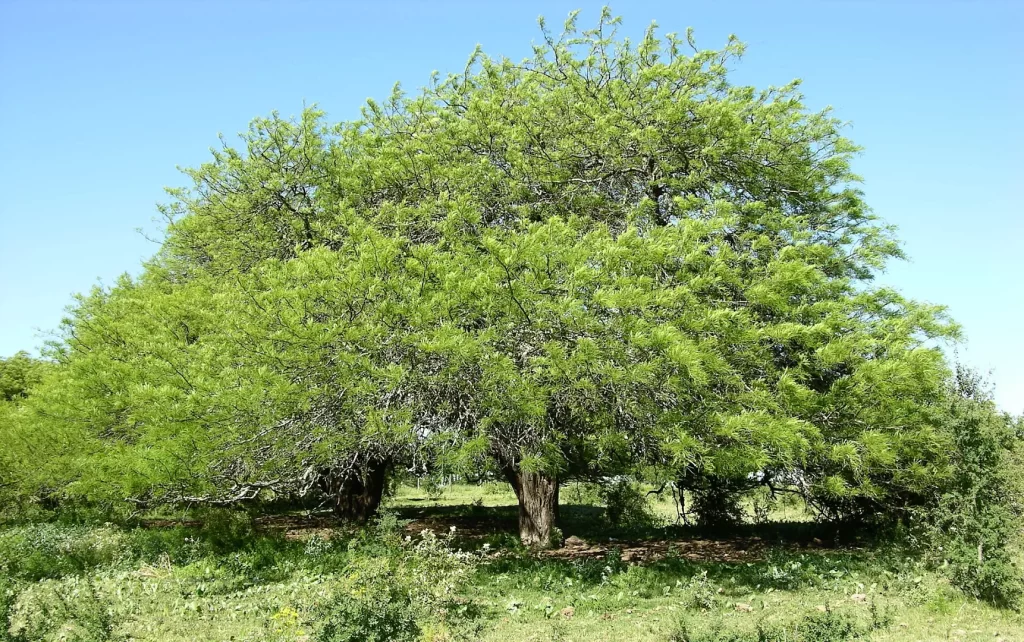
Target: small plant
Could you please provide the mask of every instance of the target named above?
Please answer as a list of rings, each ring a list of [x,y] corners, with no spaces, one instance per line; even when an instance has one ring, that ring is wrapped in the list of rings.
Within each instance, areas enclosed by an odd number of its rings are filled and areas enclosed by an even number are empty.
[[[686,608],[701,610],[713,610],[717,605],[717,588],[707,579],[707,571],[702,571],[700,574],[692,576],[689,581],[685,586],[683,590],[684,595],[683,604]]]
[[[332,542],[328,539],[319,535],[313,535],[307,541],[303,549],[303,557],[313,560],[319,560],[330,554],[334,548]]]
[[[872,600],[869,607],[871,618],[871,630],[881,630],[887,628],[893,624],[893,617],[888,607],[881,609],[876,600]]]
[[[386,544],[391,547],[400,546],[404,529],[408,522],[400,519],[397,514],[391,511],[382,510],[378,512],[377,518],[373,521],[371,529],[366,531],[375,541]]]
[[[436,502],[441,499],[445,492],[446,486],[445,480],[441,477],[436,475],[427,475],[422,482],[422,487],[427,496],[430,501]]]
[[[863,633],[853,619],[848,615],[826,608],[823,612],[811,614],[803,618],[799,628],[799,638],[801,642],[843,642],[859,636]]]
[[[613,547],[607,551],[605,558],[605,565],[601,572],[601,584],[607,584],[613,576],[622,572],[628,567],[622,559],[622,550],[618,547]]]
[[[553,548],[558,548],[562,547],[565,540],[564,532],[558,527],[553,527],[550,532],[549,539],[550,546]]]
[[[751,508],[753,516],[753,520],[755,524],[766,524],[770,522],[772,513],[775,509],[776,505],[776,499],[772,494],[770,490],[762,487],[757,489],[751,493]]]
[[[306,634],[302,627],[301,614],[293,608],[288,607],[284,607],[271,616],[272,628],[275,634],[285,639],[295,639],[296,637],[305,636]]]

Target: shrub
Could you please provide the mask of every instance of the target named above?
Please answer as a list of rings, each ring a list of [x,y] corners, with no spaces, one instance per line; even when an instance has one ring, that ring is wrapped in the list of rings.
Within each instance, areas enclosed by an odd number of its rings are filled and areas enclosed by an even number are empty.
[[[763,621],[759,623],[755,631],[743,630],[738,631],[725,628],[721,622],[714,622],[710,627],[698,630],[684,619],[669,636],[669,642],[846,642],[850,640],[862,638],[872,631],[881,627],[878,621],[873,620],[871,624],[862,624],[849,614],[827,609],[821,612],[814,612],[785,624],[769,624]]]
[[[11,622],[10,634],[16,640],[25,640],[77,642],[105,642],[113,639],[115,622],[110,603],[98,594],[92,579],[71,577],[60,580],[47,580],[26,588],[18,597],[10,618]]]
[[[772,514],[777,504],[777,499],[768,488],[762,487],[755,490],[750,494],[751,502],[751,508],[753,516],[753,522],[756,524],[766,524],[770,522]]]
[[[354,564],[343,586],[336,595],[324,618],[324,623],[317,637],[321,642],[412,642],[419,637],[420,629],[411,598],[411,589],[401,571],[393,566],[392,560],[386,557],[362,558]]]
[[[57,523],[43,523],[10,528],[0,533],[0,575],[34,581],[47,578],[57,578],[68,574],[81,572],[90,568],[116,560],[123,554],[125,543],[122,533],[110,527],[92,528],[62,525]]]
[[[459,596],[459,590],[468,580],[473,568],[473,556],[453,550],[451,544],[453,533],[442,539],[430,531],[425,531],[415,543],[410,537],[396,542],[394,533],[401,527],[394,516],[385,514],[378,521],[373,530],[382,534],[386,544],[399,547],[389,555],[357,555],[349,565],[344,580],[336,590],[333,600],[321,609],[322,626],[317,636],[321,642],[394,641],[416,640],[428,630],[433,638],[453,638],[462,632],[475,614],[473,602]]]
[[[683,602],[685,608],[701,610],[713,610],[717,604],[717,589],[708,579],[706,570],[691,577],[689,581],[683,590],[684,595]]]
[[[1019,607],[1024,587],[1014,560],[1020,548],[1021,517],[1018,502],[1022,488],[1019,470],[1014,459],[1019,449],[1017,427],[1010,417],[997,411],[980,378],[969,371],[958,369],[947,414],[947,427],[953,442],[952,476],[932,509],[933,538],[939,544],[931,550],[940,551],[953,583],[969,594],[1002,606]]]
[[[691,491],[692,510],[695,514],[698,525],[715,528],[737,524],[743,521],[744,514],[740,502],[741,494],[722,480],[711,479]]]
[[[224,508],[207,508],[199,514],[202,524],[200,535],[216,553],[224,553],[231,552],[243,547],[251,540],[255,530],[253,518],[250,514],[244,511]]]
[[[164,560],[180,564],[188,564],[212,553],[211,547],[197,537],[194,529],[180,526],[167,528],[136,528],[125,534],[126,556],[136,562],[154,562]]]
[[[13,640],[9,631],[11,614],[17,595],[17,587],[15,583],[5,575],[0,574],[0,642],[7,642]]]
[[[560,499],[566,504],[574,504],[596,506],[603,503],[601,486],[597,484],[586,482],[575,482],[562,487]]]
[[[606,518],[613,526],[638,527],[655,525],[658,521],[639,484],[624,478],[617,478],[602,485],[599,491],[599,496],[605,507]]]
[[[824,612],[814,613],[804,617],[799,628],[799,639],[803,642],[841,642],[861,636],[863,632],[854,619],[847,614],[838,612],[827,608]]]

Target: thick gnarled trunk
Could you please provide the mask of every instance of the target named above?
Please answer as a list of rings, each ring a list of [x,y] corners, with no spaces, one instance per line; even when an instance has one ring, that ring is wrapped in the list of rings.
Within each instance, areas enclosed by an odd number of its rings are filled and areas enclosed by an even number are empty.
[[[387,486],[388,462],[374,462],[356,470],[343,474],[331,470],[321,477],[321,489],[328,497],[337,516],[348,521],[366,522],[375,515],[380,505]]]
[[[502,470],[516,493],[519,509],[519,532],[521,541],[524,545],[536,548],[546,548],[561,545],[552,538],[558,521],[558,505],[559,487],[557,478],[541,472],[523,472],[513,465],[505,465]]]

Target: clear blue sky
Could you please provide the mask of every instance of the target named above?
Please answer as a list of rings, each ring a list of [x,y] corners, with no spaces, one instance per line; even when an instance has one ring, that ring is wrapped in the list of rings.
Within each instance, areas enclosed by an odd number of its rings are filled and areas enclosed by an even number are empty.
[[[53,330],[74,293],[138,267],[157,248],[135,230],[159,234],[154,204],[165,200],[162,187],[184,184],[175,167],[203,162],[218,133],[241,132],[252,117],[276,110],[288,115],[315,101],[337,120],[354,118],[366,97],[385,97],[396,80],[411,90],[422,85],[432,70],[458,71],[477,42],[489,53],[523,57],[538,34],[534,20],[542,13],[557,27],[571,9],[582,8],[581,26],[595,22],[601,1],[315,2],[0,0],[0,356],[41,345],[40,331]],[[611,5],[625,20],[623,32],[636,36],[654,19],[668,32],[694,27],[700,44],[717,48],[733,32],[750,46],[735,79],[762,86],[801,77],[810,106],[831,105],[852,124],[848,134],[867,149],[857,163],[869,201],[880,215],[898,227],[912,261],[893,265],[881,280],[916,298],[948,305],[968,335],[960,357],[992,374],[1000,404],[1014,413],[1024,410],[1024,222],[1020,192],[1024,185],[1024,90],[1024,1],[867,0],[795,2],[676,2],[629,1]]]

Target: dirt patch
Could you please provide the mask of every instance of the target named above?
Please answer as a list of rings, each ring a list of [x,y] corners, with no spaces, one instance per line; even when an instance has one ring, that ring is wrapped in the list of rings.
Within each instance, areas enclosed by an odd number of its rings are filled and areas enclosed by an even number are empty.
[[[717,536],[699,536],[695,534],[637,539],[596,538],[586,539],[571,535],[563,548],[536,552],[537,557],[544,559],[603,559],[616,550],[624,562],[641,564],[653,562],[666,558],[677,558],[700,562],[740,563],[762,561],[770,548],[808,551],[836,549],[836,544],[815,538],[796,541],[781,541],[777,538],[764,539],[746,533]],[[492,511],[485,515],[443,514],[424,515],[420,514],[408,520],[404,527],[404,534],[415,537],[427,529],[443,535],[453,530],[463,546],[474,548],[481,546],[480,540],[516,533],[517,520],[513,512],[507,515]],[[259,531],[281,533],[286,539],[304,541],[314,537],[329,539],[352,534],[356,526],[342,522],[331,514],[305,515],[299,514],[264,515],[254,520]],[[147,520],[143,525],[148,528],[187,526],[201,526],[201,522],[194,520]],[[845,551],[862,550],[858,546],[840,546]],[[495,550],[494,555],[503,555],[503,551]]]
[[[170,528],[181,527],[194,528],[202,526],[202,520],[174,519],[146,519],[140,521],[140,525],[144,528],[152,528],[156,529],[163,528]]]
[[[736,540],[688,539],[681,538],[637,541],[621,541],[613,540],[606,543],[587,543],[539,552],[539,557],[553,559],[604,559],[612,550],[618,550],[624,562],[647,563],[668,557],[672,557],[705,562],[744,562],[762,560],[768,546],[761,540],[756,538]]]

